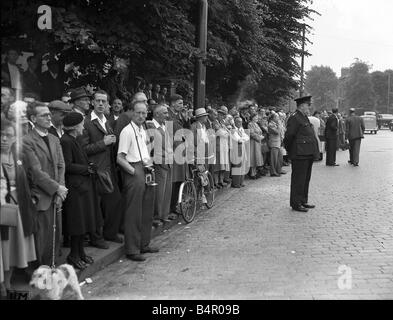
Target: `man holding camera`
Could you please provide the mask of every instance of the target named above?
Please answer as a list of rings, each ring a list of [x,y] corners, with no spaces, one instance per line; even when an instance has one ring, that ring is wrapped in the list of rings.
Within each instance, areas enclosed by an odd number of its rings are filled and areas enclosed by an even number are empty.
[[[123,183],[124,219],[125,252],[127,258],[134,261],[145,261],[144,253],[154,253],[160,251],[156,248],[149,246],[151,238],[151,230],[153,221],[154,201],[154,187],[148,185],[146,177],[151,174],[152,168],[152,163],[147,146],[148,142],[148,137],[146,132],[143,127],[147,114],[147,108],[146,103],[136,101],[131,106],[131,122],[122,130],[120,134],[117,158],[117,162],[121,168]]]

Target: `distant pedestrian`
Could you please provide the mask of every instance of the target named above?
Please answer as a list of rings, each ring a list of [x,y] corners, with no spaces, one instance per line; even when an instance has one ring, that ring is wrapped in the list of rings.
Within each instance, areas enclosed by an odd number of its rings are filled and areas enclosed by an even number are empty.
[[[339,128],[338,109],[333,107],[332,113],[328,118],[326,122],[325,134],[326,144],[326,166],[340,166],[336,162],[336,153],[338,140]]]
[[[349,150],[350,160],[347,162],[354,165],[354,166],[358,166],[359,160],[359,156],[361,141],[364,137],[365,126],[363,118],[359,116],[355,115],[355,109],[351,107],[349,116],[346,120],[345,125],[346,123],[346,137],[349,141]]]
[[[319,156],[318,143],[316,139],[314,130],[307,116],[309,113],[311,102],[311,96],[306,96],[295,99],[297,106],[296,112],[290,116],[287,122],[287,128],[285,133],[285,137],[283,142],[290,158],[292,167],[291,182],[290,205],[294,211],[307,212],[309,208],[314,208],[315,205],[308,204],[308,192],[314,158],[318,160]]]

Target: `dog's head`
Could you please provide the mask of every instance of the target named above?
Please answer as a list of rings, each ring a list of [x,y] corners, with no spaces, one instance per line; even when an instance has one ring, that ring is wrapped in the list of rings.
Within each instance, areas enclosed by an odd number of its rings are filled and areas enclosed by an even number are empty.
[[[43,265],[34,271],[31,280],[29,284],[32,288],[41,290],[45,290],[52,289],[48,287],[51,286],[52,275],[52,271],[50,267],[45,265]]]

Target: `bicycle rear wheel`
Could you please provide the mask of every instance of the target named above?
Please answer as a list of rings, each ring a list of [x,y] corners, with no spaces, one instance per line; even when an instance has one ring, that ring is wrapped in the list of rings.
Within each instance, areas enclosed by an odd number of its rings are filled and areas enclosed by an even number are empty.
[[[180,198],[179,196],[180,201],[179,206],[180,204],[180,211],[186,223],[189,223],[193,221],[195,217],[197,204],[197,200],[196,202],[197,197],[196,190],[193,182],[191,181],[185,181],[187,182],[183,182],[180,188],[179,192]]]
[[[207,172],[208,180],[209,182],[207,186],[203,187],[204,194],[207,202],[205,204],[207,208],[211,209],[214,203],[215,197],[214,181],[212,176],[210,172]]]

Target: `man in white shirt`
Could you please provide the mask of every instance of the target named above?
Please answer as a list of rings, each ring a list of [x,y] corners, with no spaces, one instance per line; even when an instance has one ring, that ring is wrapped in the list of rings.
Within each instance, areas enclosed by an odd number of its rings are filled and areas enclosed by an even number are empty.
[[[158,249],[149,246],[151,238],[151,231],[153,219],[154,197],[154,187],[147,186],[145,182],[145,172],[147,165],[152,163],[148,150],[148,137],[143,127],[147,114],[147,107],[145,102],[135,102],[131,107],[132,112],[131,117],[131,121],[120,133],[117,157],[117,161],[122,171],[123,182],[124,222],[125,252],[128,259],[135,261],[144,261],[145,257],[141,254],[158,252]]]

